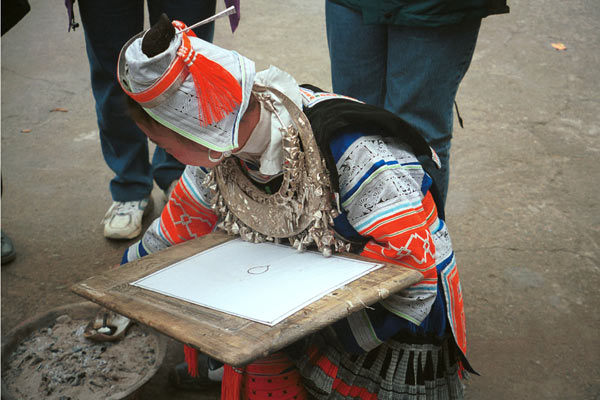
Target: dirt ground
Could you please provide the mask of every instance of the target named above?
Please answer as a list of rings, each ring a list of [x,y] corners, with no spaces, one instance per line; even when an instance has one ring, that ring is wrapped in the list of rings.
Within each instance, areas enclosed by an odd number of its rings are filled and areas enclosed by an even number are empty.
[[[452,173],[447,215],[460,269],[468,325],[469,359],[481,375],[467,382],[467,399],[600,399],[600,296],[600,214],[599,199],[600,113],[600,9],[594,0],[563,2],[511,0],[511,14],[484,19],[473,63],[456,97],[466,128],[455,127],[452,154]],[[30,0],[32,12],[1,39],[2,209],[2,230],[13,238],[18,252],[17,260],[1,268],[1,339],[22,320],[51,308],[82,300],[70,292],[68,287],[118,263],[129,242],[114,242],[103,239],[101,220],[111,201],[107,185],[112,175],[102,160],[82,29],[67,34],[67,18],[61,2]],[[300,83],[309,82],[325,88],[331,88],[322,0],[276,2],[257,0],[242,3],[242,21],[234,36],[224,20],[218,23],[215,42],[254,59],[259,70],[272,64],[290,72]],[[217,399],[219,388],[195,395],[174,391],[167,384],[167,371],[184,357],[180,344],[170,341],[168,358],[158,375],[139,393],[142,399]],[[158,215],[163,196],[156,188],[154,218]],[[556,50],[551,43],[565,44],[566,50]]]

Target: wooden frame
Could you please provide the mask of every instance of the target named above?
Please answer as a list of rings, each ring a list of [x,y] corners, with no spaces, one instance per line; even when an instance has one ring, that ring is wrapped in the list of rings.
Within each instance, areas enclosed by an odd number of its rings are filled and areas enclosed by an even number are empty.
[[[76,284],[71,288],[75,293],[107,308],[153,328],[166,335],[191,346],[212,357],[233,366],[241,366],[279,350],[303,337],[378,301],[421,280],[423,276],[418,272],[398,265],[388,264],[325,296],[272,327],[173,298],[130,285],[130,283],[185,258],[235,238],[221,233],[213,233],[152,254]],[[341,255],[356,259],[366,259],[352,254]]]

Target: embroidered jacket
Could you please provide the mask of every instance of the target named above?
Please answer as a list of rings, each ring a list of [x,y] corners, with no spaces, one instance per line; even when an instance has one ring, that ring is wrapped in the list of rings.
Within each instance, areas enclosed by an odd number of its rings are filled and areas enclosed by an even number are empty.
[[[466,353],[466,339],[462,298],[454,254],[446,225],[438,215],[435,203],[430,191],[432,180],[421,166],[411,148],[397,139],[388,135],[380,135],[376,128],[363,127],[359,130],[346,129],[331,140],[329,145],[338,174],[342,213],[335,221],[335,230],[350,238],[362,237],[367,239],[361,255],[418,270],[425,277],[422,281],[380,302],[371,309],[362,310],[335,324],[334,328],[347,351],[354,352],[370,351],[384,341],[399,334],[422,341],[445,337],[449,327],[460,349]],[[160,217],[153,222],[140,241],[129,248],[124,255],[123,262],[127,262],[176,244],[210,233],[215,229],[217,218],[210,209],[210,191],[202,183],[207,171],[199,167],[187,166]],[[311,107],[310,99],[305,97],[304,107]]]

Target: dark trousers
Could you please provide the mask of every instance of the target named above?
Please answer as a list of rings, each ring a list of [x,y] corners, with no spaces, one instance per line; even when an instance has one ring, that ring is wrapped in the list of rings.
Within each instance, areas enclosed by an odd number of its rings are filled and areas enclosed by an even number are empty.
[[[143,30],[144,16],[144,0],[78,0],[81,18],[85,33],[86,47],[90,66],[92,89],[95,100],[100,139],[104,159],[115,175],[110,184],[110,190],[114,201],[129,201],[140,200],[148,196],[152,190],[154,179],[161,189],[166,190],[172,181],[178,179],[185,167],[161,148],[156,148],[150,163],[147,138],[127,114],[125,95],[117,80],[116,71],[118,56],[123,45],[132,37]],[[180,20],[189,26],[214,14],[216,0],[147,0],[150,25],[155,23],[164,11],[171,20]],[[198,37],[208,41],[212,41],[215,24],[208,24],[195,31]]]
[[[444,201],[448,190],[450,146],[453,127],[453,104],[460,83],[468,69],[475,48],[481,20],[434,28],[398,26],[381,24],[368,25],[362,24],[362,15],[355,10],[336,4],[329,0],[326,4],[327,33],[331,64],[333,92],[350,96],[393,112],[423,133],[425,138],[438,154],[442,165],[441,170],[431,169]]]

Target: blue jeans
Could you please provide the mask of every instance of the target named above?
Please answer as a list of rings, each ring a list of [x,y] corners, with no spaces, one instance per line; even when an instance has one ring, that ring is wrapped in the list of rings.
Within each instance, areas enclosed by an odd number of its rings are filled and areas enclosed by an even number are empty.
[[[453,105],[458,87],[470,64],[475,47],[481,20],[434,28],[387,25],[363,25],[361,13],[327,0],[326,5],[327,34],[331,64],[333,92],[347,95],[391,111],[421,131],[424,137],[439,155],[442,166],[440,170],[430,169],[445,203],[448,188],[449,170],[449,155],[453,124]]]
[[[178,179],[185,166],[157,146],[150,164],[147,137],[128,116],[124,94],[117,80],[116,73],[117,61],[120,50],[127,40],[143,30],[144,16],[144,0],[78,0],[85,36],[87,53],[90,65],[92,89],[95,100],[102,152],[105,160],[116,176],[110,181],[110,190],[114,201],[129,201],[140,200],[150,195],[154,179],[161,189],[166,190],[172,181]],[[163,11],[169,18],[180,20],[190,25],[214,14],[216,0],[148,0],[148,7],[151,26],[155,23]],[[199,37],[212,42],[214,25],[210,24],[194,30]]]

